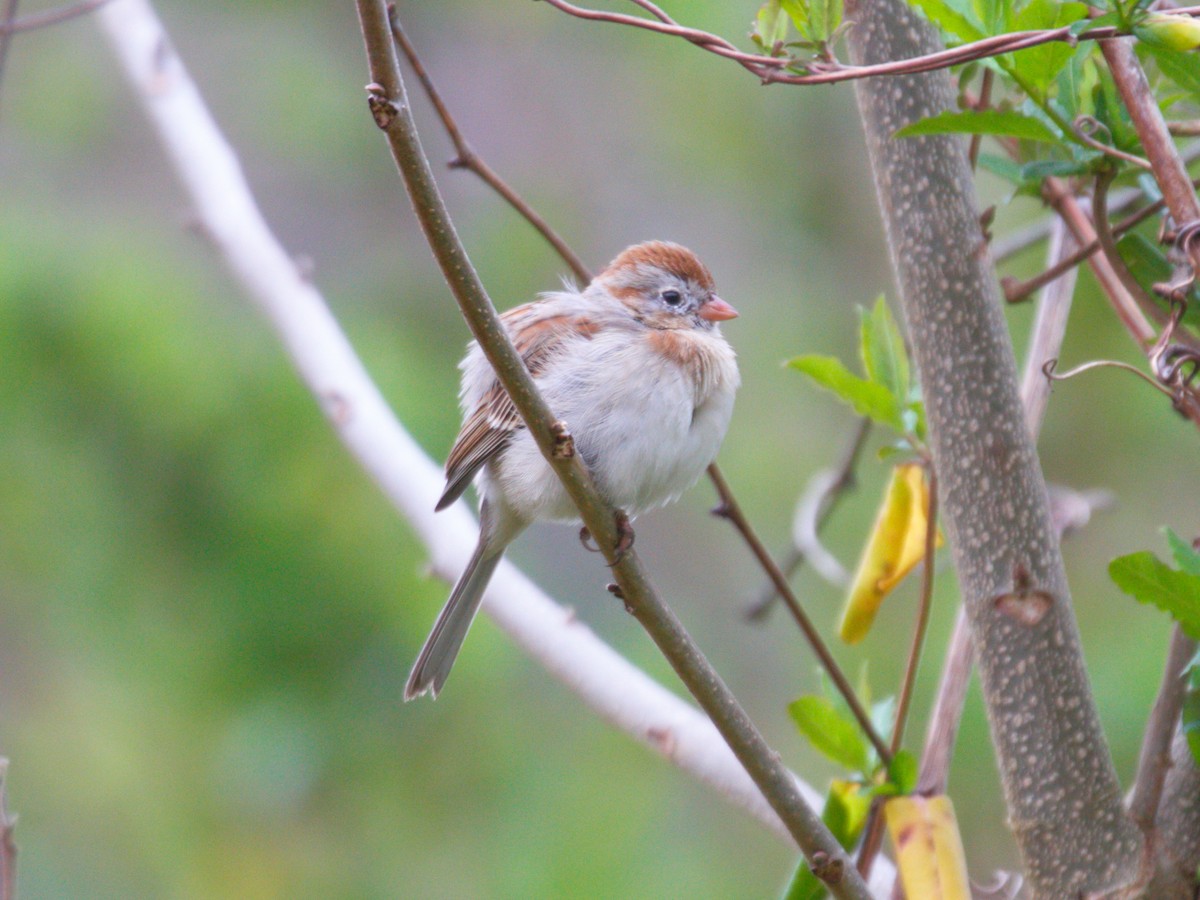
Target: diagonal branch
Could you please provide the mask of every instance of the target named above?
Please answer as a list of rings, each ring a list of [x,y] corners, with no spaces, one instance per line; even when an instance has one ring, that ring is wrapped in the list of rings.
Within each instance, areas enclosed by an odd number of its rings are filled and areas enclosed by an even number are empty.
[[[357,5],[373,82],[368,88],[371,109],[378,126],[384,131],[426,237],[467,322],[547,461],[553,467],[611,567],[626,608],[639,620],[716,726],[786,825],[814,868],[837,897],[868,897],[867,887],[849,865],[844,851],[798,792],[793,779],[653,587],[634,549],[619,555],[614,509],[601,498],[579,456],[563,452],[562,429],[541,397],[505,331],[450,222],[420,144],[411,115],[383,0],[359,0]]]
[[[951,48],[933,50],[897,60],[885,59],[873,64],[848,65],[835,61],[811,60],[747,53],[739,50],[726,39],[705,31],[681,25],[657,8],[640,0],[632,0],[652,13],[654,19],[584,8],[563,0],[545,0],[552,6],[573,17],[634,27],[684,39],[712,53],[735,61],[767,83],[802,85],[824,84],[882,76],[913,74],[936,71],[1049,43],[1060,42],[1075,46],[1079,41],[1111,39],[1122,34],[1118,27],[1104,26],[1074,32],[1074,24],[1050,29],[1017,31],[988,37]],[[1200,7],[1172,9],[1174,15],[1200,15]],[[784,71],[793,67],[807,70],[803,75]]]

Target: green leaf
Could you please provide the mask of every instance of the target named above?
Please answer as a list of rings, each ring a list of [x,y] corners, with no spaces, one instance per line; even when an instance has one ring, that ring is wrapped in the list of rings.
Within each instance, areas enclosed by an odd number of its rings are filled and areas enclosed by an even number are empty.
[[[1037,96],[1045,97],[1054,81],[1076,52],[1076,48],[1066,42],[1049,42],[1013,54],[1013,66],[1016,73]],[[1015,30],[1029,30],[1052,29],[1068,25],[1086,18],[1088,10],[1084,3],[1074,2],[1057,2],[1053,0],[1031,0],[1016,17]]]
[[[864,829],[871,805],[871,795],[860,782],[834,778],[827,795],[821,819],[843,848],[850,849],[856,844]]]
[[[768,0],[759,10],[756,16],[751,36],[755,43],[770,53],[777,44],[786,41],[789,15],[782,7],[781,0]],[[787,6],[798,6],[797,0],[788,0]]]
[[[915,122],[896,131],[893,137],[961,133],[995,135],[1057,144],[1061,138],[1039,120],[1013,111],[982,110],[978,111],[949,111]]]
[[[805,374],[849,404],[861,415],[867,416],[900,432],[904,431],[900,407],[895,398],[885,386],[876,382],[858,377],[852,373],[835,357],[816,355],[806,355],[791,360],[787,365]]]
[[[888,770],[888,778],[896,787],[899,794],[905,795],[915,792],[919,775],[919,764],[917,758],[912,752],[902,749],[894,754]]]
[[[979,40],[985,36],[984,30],[968,6],[946,0],[910,0],[910,4],[920,10],[928,19],[947,33],[967,41]]]
[[[846,716],[827,698],[815,695],[806,695],[788,705],[789,712],[802,733],[817,750],[836,763],[856,772],[866,771],[868,764],[868,745],[856,722]]]
[[[1148,45],[1141,45],[1154,58],[1159,68],[1165,75],[1179,86],[1194,96],[1200,96],[1200,58],[1195,54],[1172,51]]]
[[[1024,183],[1039,183],[1045,178],[1051,176],[1064,177],[1088,173],[1092,161],[1088,159],[1077,159],[1075,160],[1040,160],[1028,163],[1021,167],[1021,176]],[[1101,156],[1097,154],[1093,159],[1097,159]]]
[[[980,167],[1019,187],[1023,184],[1020,164],[1008,157],[987,153],[981,153],[978,160]]]
[[[1200,576],[1170,568],[1149,551],[1142,551],[1113,559],[1109,566],[1109,575],[1120,589],[1144,604],[1151,604],[1168,613],[1191,638],[1200,640]]]
[[[827,896],[827,889],[825,884],[813,874],[806,861],[802,856],[796,870],[783,895],[784,900],[819,900]]]
[[[1117,241],[1118,252],[1137,281],[1145,287],[1155,282],[1167,280],[1171,276],[1172,268],[1167,261],[1161,248],[1138,232],[1130,232]]]
[[[867,377],[887,388],[901,405],[908,401],[910,386],[910,368],[904,340],[884,298],[881,294],[869,313],[860,308],[860,354]]]
[[[1200,552],[1167,526],[1164,530],[1176,564],[1185,572],[1195,575],[1200,576]]]
[[[812,40],[823,43],[828,42],[842,21],[842,0],[810,0],[810,18],[812,22]]]

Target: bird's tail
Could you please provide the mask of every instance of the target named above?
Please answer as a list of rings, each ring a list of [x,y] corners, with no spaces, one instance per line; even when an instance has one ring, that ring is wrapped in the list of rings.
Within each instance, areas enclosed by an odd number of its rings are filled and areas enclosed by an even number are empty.
[[[455,586],[446,604],[439,615],[414,665],[404,692],[404,700],[410,700],[429,692],[435,698],[444,685],[482,600],[483,594],[503,554],[503,543],[498,549],[482,536],[466,569]]]

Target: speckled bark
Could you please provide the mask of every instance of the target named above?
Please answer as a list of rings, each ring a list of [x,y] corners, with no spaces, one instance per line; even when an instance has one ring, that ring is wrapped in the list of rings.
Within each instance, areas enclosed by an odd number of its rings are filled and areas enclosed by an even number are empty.
[[[1140,833],[1123,811],[1119,786],[1092,699],[1039,462],[1027,431],[1018,393],[1016,368],[991,264],[984,247],[965,146],[955,137],[891,139],[899,127],[954,106],[949,76],[941,73],[857,81],[857,94],[901,300],[924,393],[947,530],[973,630],[984,692],[1010,819],[1034,894],[1048,899],[1117,892],[1137,879],[1142,846]],[[857,65],[902,59],[939,49],[938,38],[899,0],[848,2],[849,44]]]
[[[1183,734],[1177,730],[1171,748],[1171,766],[1166,775],[1162,798],[1155,824],[1159,843],[1159,864],[1169,867],[1179,879],[1195,887],[1196,874],[1200,866],[1200,774]]]

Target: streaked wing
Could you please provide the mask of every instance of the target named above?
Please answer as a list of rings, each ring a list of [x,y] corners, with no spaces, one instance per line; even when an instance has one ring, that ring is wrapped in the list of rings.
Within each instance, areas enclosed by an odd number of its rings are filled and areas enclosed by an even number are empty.
[[[458,499],[484,464],[503,449],[514,434],[525,426],[513,403],[498,381],[494,380],[477,407],[468,415],[447,459],[446,467],[447,485],[435,509],[440,511]],[[529,372],[536,378],[543,372],[550,361],[575,339],[590,339],[598,327],[595,322],[584,314],[563,313],[559,304],[536,302],[511,309],[500,316]]]

